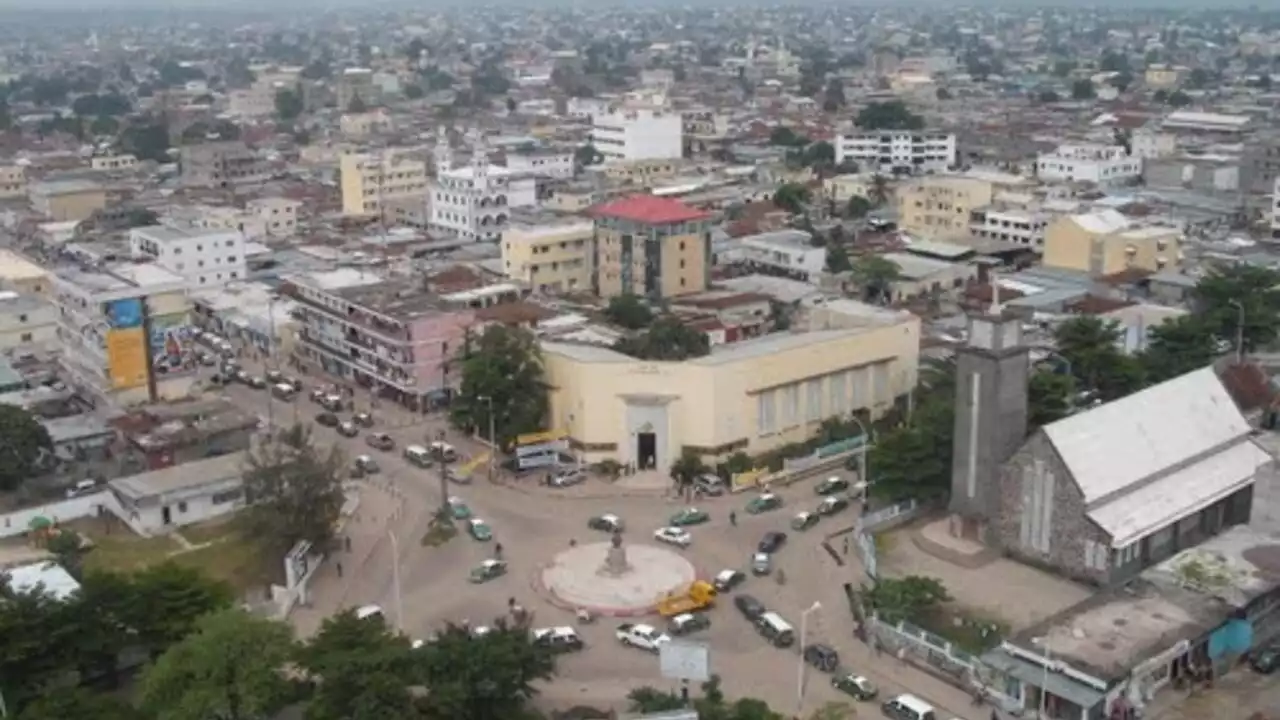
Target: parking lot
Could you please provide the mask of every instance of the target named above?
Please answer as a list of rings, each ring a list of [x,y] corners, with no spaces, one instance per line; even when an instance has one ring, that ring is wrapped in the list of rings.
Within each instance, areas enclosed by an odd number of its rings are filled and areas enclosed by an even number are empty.
[[[536,586],[540,568],[573,542],[604,541],[609,535],[586,527],[591,517],[613,512],[625,519],[627,544],[654,544],[653,532],[687,504],[661,491],[625,490],[599,478],[565,489],[543,487],[536,478],[487,480],[483,465],[471,484],[450,486],[494,530],[495,541],[481,544],[464,534],[438,548],[421,545],[432,510],[441,502],[437,472],[408,465],[399,454],[405,444],[424,444],[442,431],[466,459],[485,449],[447,430],[441,417],[416,415],[381,402],[372,431],[384,432],[396,439],[397,450],[382,453],[367,446],[364,437],[342,438],[329,428],[313,428],[322,443],[344,447],[349,455],[372,453],[383,469],[367,480],[370,501],[361,505],[363,529],[354,539],[352,551],[334,557],[345,566],[339,578],[335,562],[319,571],[313,605],[295,612],[294,619],[301,632],[312,632],[324,617],[342,607],[377,604],[412,638],[423,638],[448,622],[482,625],[504,615],[512,598],[533,613],[533,626],[577,625],[587,649],[562,657],[558,678],[543,689],[540,702],[549,707],[585,704],[624,709],[626,692],[645,684],[676,689],[677,683],[660,677],[657,655],[621,645],[614,635],[620,620],[605,618],[579,626],[572,612],[555,607]],[[693,543],[681,552],[707,580],[726,567],[745,571],[750,578],[734,593],[750,593],[788,621],[799,636],[801,612],[818,602],[821,608],[808,616],[806,641],[832,644],[848,669],[867,676],[881,689],[881,698],[911,691],[936,705],[942,718],[988,719],[990,711],[971,707],[967,694],[888,657],[876,657],[856,639],[843,583],[859,584],[864,577],[855,556],[842,566],[820,545],[825,536],[853,525],[856,505],[800,533],[788,527],[796,512],[814,509],[821,499],[811,482],[777,490],[784,507],[754,516],[744,511],[751,494],[702,499],[696,504],[711,516],[708,522],[688,528]],[[801,709],[797,681],[799,637],[791,650],[776,649],[757,633],[726,596],[709,612],[711,627],[689,638],[709,644],[711,671],[721,676],[728,695],[757,697],[788,714]],[[787,579],[750,577],[751,556],[767,531],[785,531],[789,539],[774,557]],[[802,708],[808,713],[827,701],[850,700],[830,686],[829,675],[809,669]],[[311,420],[323,409],[309,401],[305,391],[292,401],[273,400],[276,421]],[[472,569],[493,554],[493,543],[502,543],[509,573],[480,585],[467,580]],[[268,392],[235,384],[220,390],[265,415]],[[398,603],[394,593],[392,532],[399,550],[401,596]],[[837,554],[845,551],[842,540],[831,542]],[[737,526],[729,524],[729,512],[736,512]],[[664,626],[656,615],[643,621]],[[357,398],[357,410],[369,407]]]

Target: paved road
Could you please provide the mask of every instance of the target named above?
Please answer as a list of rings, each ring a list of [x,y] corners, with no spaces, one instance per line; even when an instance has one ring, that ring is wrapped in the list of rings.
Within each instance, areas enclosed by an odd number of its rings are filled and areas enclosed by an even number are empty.
[[[315,427],[317,437],[355,454],[374,453],[384,469],[364,491],[359,519],[351,526],[352,553],[340,553],[317,574],[312,607],[298,610],[292,618],[301,633],[311,633],[323,618],[341,608],[376,602],[396,621],[389,529],[399,538],[404,633],[421,639],[446,622],[484,623],[503,614],[510,596],[533,611],[536,625],[574,624],[571,615],[550,605],[531,587],[535,570],[575,539],[591,539],[587,518],[607,511],[622,515],[638,541],[683,505],[660,494],[621,494],[603,480],[557,492],[526,481],[488,482],[481,471],[471,486],[450,488],[492,525],[512,570],[506,577],[476,587],[465,580],[470,568],[489,555],[489,548],[462,536],[438,549],[420,545],[432,509],[442,502],[436,474],[405,464],[397,452],[379,454],[365,446],[363,438],[345,439],[328,429]],[[818,601],[823,607],[809,617],[809,641],[821,640],[837,647],[845,665],[874,679],[886,696],[910,690],[938,706],[941,718],[987,720],[991,711],[971,708],[966,694],[889,657],[875,657],[853,637],[853,624],[841,586],[844,581],[860,582],[862,572],[855,559],[842,568],[819,546],[824,533],[852,525],[853,514],[827,520],[809,533],[795,533],[777,557],[788,583],[751,579],[742,587],[799,627],[800,611]],[[727,601],[712,612],[712,628],[700,638],[710,644],[712,671],[721,675],[728,695],[760,697],[784,713],[798,709],[797,654],[769,647]],[[544,689],[542,703],[562,706],[581,703],[621,707],[628,690],[643,684],[675,688],[675,683],[660,678],[656,656],[620,647],[613,636],[615,622],[605,619],[580,629],[589,649],[561,660],[559,677]],[[809,484],[781,491],[788,506],[772,513],[751,517],[741,510],[747,498],[735,495],[700,503],[713,514],[711,523],[693,529],[694,545],[686,552],[700,572],[711,574],[725,567],[745,568],[756,542],[766,530],[784,529],[795,511],[812,508],[818,502]],[[414,415],[383,402],[376,412],[382,429],[403,444],[422,441],[444,427],[442,417]],[[842,700],[821,673],[808,671],[803,709],[810,712],[826,700]],[[312,419],[318,410],[304,396],[293,403],[273,402],[277,422]],[[234,384],[223,392],[266,416],[267,393]],[[450,432],[448,440],[466,454],[479,453],[482,447]],[[726,516],[736,508],[740,525],[731,528]],[[343,563],[343,577],[337,577],[336,562]]]

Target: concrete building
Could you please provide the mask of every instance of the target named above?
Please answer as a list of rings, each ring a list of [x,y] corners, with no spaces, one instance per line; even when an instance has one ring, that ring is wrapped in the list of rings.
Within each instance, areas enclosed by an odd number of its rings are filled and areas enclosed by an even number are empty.
[[[95,171],[104,172],[117,172],[133,170],[138,166],[138,160],[133,154],[115,154],[94,156],[91,160],[91,169]]]
[[[1248,174],[1247,164],[1240,158],[1232,155],[1199,155],[1195,156],[1178,156],[1144,161],[1142,175],[1144,185],[1149,188],[1169,188],[1188,189],[1213,194],[1234,193],[1240,190],[1242,174]]]
[[[197,368],[186,279],[152,263],[57,268],[52,277],[52,299],[59,312],[58,336],[63,350],[58,362],[84,397],[111,404],[128,405],[185,398],[194,390]]]
[[[174,223],[135,228],[130,231],[130,248],[133,255],[151,258],[159,266],[183,278],[190,288],[218,286],[245,279],[248,273],[244,235],[236,230],[213,230]]]
[[[229,90],[227,94],[227,113],[233,117],[245,120],[270,117],[276,114],[276,94],[282,88],[278,88],[273,85],[260,82],[255,82],[253,86],[246,88],[238,88]]]
[[[633,108],[610,108],[608,112],[592,115],[591,145],[609,161],[621,161],[675,159],[683,158],[683,120],[680,113],[666,109],[641,107]]]
[[[484,143],[475,136],[471,162],[466,166],[454,167],[451,154],[446,144],[437,144],[436,178],[430,183],[431,217],[430,227],[438,232],[473,241],[498,241],[507,226],[513,209],[537,207],[537,180],[531,176],[517,174],[505,167],[490,164]]]
[[[182,147],[180,158],[182,184],[193,187],[226,188],[265,182],[270,177],[270,169],[264,157],[241,141],[217,141]]]
[[[847,203],[853,197],[861,197],[869,200],[874,193],[876,173],[850,173],[830,177],[823,180],[823,195],[829,200],[837,203],[838,208]]]
[[[243,476],[247,463],[245,453],[232,453],[108,481],[108,486],[119,501],[127,522],[133,527],[151,533],[159,533],[216,518],[236,511],[244,505]]]
[[[1140,128],[1133,131],[1130,140],[1130,145],[1133,156],[1146,160],[1168,157],[1174,155],[1177,151],[1177,137],[1172,133],[1164,132],[1149,128]]]
[[[1052,152],[1039,154],[1036,163],[1036,177],[1045,182],[1092,182],[1102,187],[1132,183],[1142,176],[1142,157],[1127,154],[1124,147],[1116,145],[1088,144],[1060,145]]]
[[[1016,243],[1039,250],[1043,247],[1046,228],[1054,215],[1044,210],[1018,207],[1008,207],[999,202],[970,211],[969,230],[972,235],[985,239]]]
[[[425,161],[386,151],[381,153],[351,153],[342,155],[339,166],[343,214],[349,216],[377,216],[382,213],[384,204],[393,201],[421,201],[425,206],[428,192],[427,169]]]
[[[603,298],[632,293],[655,300],[704,291],[707,287],[711,266],[710,215],[675,200],[647,195],[637,195],[595,207],[591,211],[596,226],[597,290]]]
[[[525,223],[513,223],[503,234],[501,242],[503,269],[507,278],[527,284],[534,291],[542,293],[585,292],[592,289],[595,263],[595,226],[590,220],[578,218],[547,219]]]
[[[302,206],[302,202],[281,197],[265,197],[251,200],[246,203],[245,213],[261,222],[265,236],[273,237],[289,237],[298,233],[298,212]]]
[[[839,299],[812,309],[803,330],[715,347],[709,356],[678,362],[640,361],[606,348],[558,342],[543,342],[552,427],[565,429],[572,448],[584,462],[609,460],[666,469],[683,452],[692,452],[711,462],[738,452],[756,454],[810,438],[824,419],[864,411],[876,418],[915,387],[918,366],[919,320],[914,316]]]
[[[6,290],[45,297],[50,295],[51,282],[49,270],[35,263],[11,249],[0,248],[0,290]]]
[[[380,108],[372,111],[357,113],[344,113],[339,119],[339,128],[342,135],[352,138],[363,138],[378,133],[382,133],[391,130],[392,126],[391,118],[385,109]]]
[[[329,272],[287,277],[284,292],[297,302],[298,352],[300,359],[342,379],[373,389],[384,397],[414,409],[425,409],[445,400],[460,378],[451,366],[469,328],[476,323],[476,312],[489,306],[518,299],[521,293],[515,285],[506,284],[441,295],[424,290],[420,281],[388,281],[381,276],[352,269],[341,269]]]
[[[826,247],[814,247],[811,234],[798,230],[780,230],[741,237],[738,241],[741,260],[753,269],[770,274],[816,284],[825,270],[826,258]]]
[[[1109,209],[1091,213],[1067,215],[1056,218],[1046,227],[1043,260],[1044,266],[1085,272],[1095,277],[1113,274],[1129,269],[1147,270],[1153,273],[1175,268],[1182,258],[1182,232],[1175,228],[1163,226],[1141,226],[1115,210]]]
[[[17,165],[0,165],[0,200],[26,197],[28,192],[25,170],[25,166]]]
[[[64,180],[36,183],[28,186],[28,194],[33,211],[55,222],[86,220],[106,207],[107,197],[105,188],[94,182],[83,180]]]
[[[911,174],[931,171],[940,172],[953,168],[957,165],[957,149],[956,136],[952,134],[904,130],[888,130],[839,135],[834,141],[836,165],[849,161],[857,163],[862,171],[884,173]]]
[[[547,148],[535,148],[526,150],[510,150],[505,153],[505,167],[514,174],[561,180],[572,180],[576,172],[574,152]]]
[[[1187,110],[1177,110],[1165,117],[1161,124],[1162,129],[1178,132],[1203,134],[1228,137],[1236,137],[1253,127],[1253,119],[1248,115],[1237,115],[1191,111]]]
[[[1147,66],[1144,72],[1143,79],[1145,85],[1152,90],[1168,90],[1176,88],[1189,74],[1189,68],[1182,66],[1177,66],[1160,63],[1156,63]]]
[[[992,204],[994,192],[993,184],[985,180],[961,176],[940,175],[914,179],[897,188],[898,228],[922,239],[935,240],[959,239],[969,236],[972,211]]]
[[[381,103],[381,93],[374,79],[374,71],[367,68],[345,68],[338,77],[335,90],[338,109],[345,111],[352,111],[361,106],[366,108],[375,106]]]
[[[0,353],[22,352],[55,347],[58,342],[58,313],[56,307],[42,296],[24,294],[8,290],[0,292]]]

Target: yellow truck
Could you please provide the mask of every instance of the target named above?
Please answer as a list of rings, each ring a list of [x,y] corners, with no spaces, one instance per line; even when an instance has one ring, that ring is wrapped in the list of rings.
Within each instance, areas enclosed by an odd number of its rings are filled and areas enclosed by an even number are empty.
[[[660,615],[665,618],[706,609],[713,605],[717,594],[716,590],[711,583],[701,580],[696,580],[685,591],[668,595],[659,602],[657,608]]]

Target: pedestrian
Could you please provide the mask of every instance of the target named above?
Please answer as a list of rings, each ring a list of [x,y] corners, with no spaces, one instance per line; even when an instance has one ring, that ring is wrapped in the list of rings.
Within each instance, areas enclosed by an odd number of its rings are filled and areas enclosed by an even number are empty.
[[[346,552],[351,552],[352,545],[351,538],[348,536],[344,538],[345,548]]]
[[[343,577],[343,569],[342,565],[339,561],[336,565],[336,571],[339,578]]]
[[[991,716],[990,720],[1000,720],[998,713],[996,710],[992,710]]]
[[[842,545],[843,545],[843,554],[847,556],[849,553],[850,548],[849,541],[848,537],[844,537]]]
[[[729,514],[729,519],[731,526],[737,526],[737,517],[735,511],[731,511]]]
[[[503,552],[503,547],[501,543],[496,543],[494,547],[495,559],[501,559]]]

